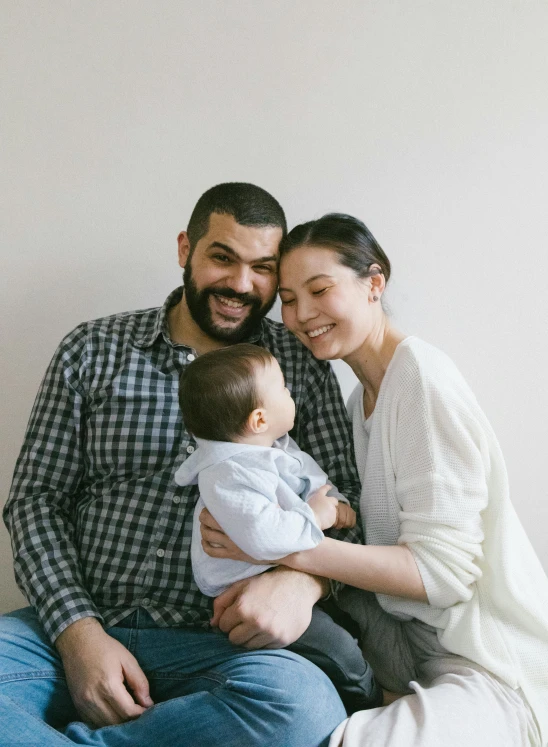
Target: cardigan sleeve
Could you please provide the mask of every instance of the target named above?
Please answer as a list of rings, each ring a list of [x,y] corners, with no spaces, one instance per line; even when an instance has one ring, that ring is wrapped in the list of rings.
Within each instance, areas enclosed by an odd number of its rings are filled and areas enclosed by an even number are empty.
[[[481,575],[482,542],[484,537],[481,512],[487,506],[488,496],[487,473],[489,469],[489,457],[485,434],[475,414],[480,410],[473,395],[456,370],[440,368],[434,371],[423,371],[415,361],[410,361],[390,419],[395,426],[391,434],[390,447],[396,479],[396,496],[401,508],[399,544],[408,545],[420,571],[430,605],[440,608],[447,608],[458,602],[468,601],[474,594],[476,581]]]

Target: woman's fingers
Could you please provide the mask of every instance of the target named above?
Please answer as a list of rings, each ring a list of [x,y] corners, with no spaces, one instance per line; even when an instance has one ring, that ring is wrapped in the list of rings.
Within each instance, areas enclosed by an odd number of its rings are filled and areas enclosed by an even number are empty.
[[[222,547],[228,546],[231,541],[229,537],[223,532],[218,530],[209,528],[205,525],[201,525],[201,532],[202,540],[209,544],[213,546]]]
[[[205,508],[201,512],[199,518],[201,525],[202,531],[205,525],[206,526],[214,530],[222,532],[222,528],[221,527],[208,510],[209,509]]]
[[[234,559],[234,553],[220,544],[212,543],[207,540],[203,538],[201,543],[204,551],[209,557],[227,559]]]

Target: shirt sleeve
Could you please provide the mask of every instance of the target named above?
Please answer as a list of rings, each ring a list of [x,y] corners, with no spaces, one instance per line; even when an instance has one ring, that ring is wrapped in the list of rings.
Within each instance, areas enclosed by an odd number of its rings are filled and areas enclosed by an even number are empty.
[[[83,325],[65,338],[56,352],[45,375],[32,410],[23,446],[17,462],[9,498],[4,509],[4,519],[11,536],[17,584],[37,613],[52,642],[69,625],[79,619],[92,616],[103,620],[85,587],[75,542],[74,516],[75,500],[84,474],[84,458],[82,444],[85,401],[79,379],[85,365],[85,330]]]
[[[273,561],[291,553],[316,547],[323,538],[323,533],[317,524],[312,509],[299,499],[294,509],[284,510],[279,506],[276,498],[277,476],[265,470],[249,467],[245,468],[232,462],[223,462],[201,471],[199,478],[200,495],[207,508],[229,537],[246,553],[257,560]]]
[[[311,455],[327,474],[330,481],[347,500],[358,515],[361,486],[355,462],[352,430],[338,381],[330,364],[309,360],[302,404],[298,410],[293,436],[301,449]],[[360,543],[364,540],[359,518],[354,528],[339,530],[332,529],[326,530],[326,535],[333,538],[354,543]]]
[[[437,608],[447,608],[458,602],[468,601],[474,593],[474,583],[482,574],[479,562],[482,556],[483,529],[481,512],[487,506],[489,457],[484,427],[475,416],[479,409],[465,383],[450,379],[439,381],[416,370],[407,379],[413,382],[401,388],[392,422],[398,423],[390,446],[396,478],[396,496],[401,507],[399,544],[407,544],[413,554],[424,584],[429,603]]]

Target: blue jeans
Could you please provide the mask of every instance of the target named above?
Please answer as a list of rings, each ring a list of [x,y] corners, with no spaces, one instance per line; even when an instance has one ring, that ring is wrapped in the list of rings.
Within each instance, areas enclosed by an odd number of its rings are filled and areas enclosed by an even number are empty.
[[[120,725],[91,729],[80,721],[69,694],[61,661],[55,649],[46,637],[35,613],[30,607],[0,617],[0,744],[23,744],[50,747],[72,743],[105,747],[175,747],[221,746],[226,747],[311,747],[328,744],[330,733],[346,716],[343,705],[328,677],[310,662],[287,649],[251,651],[232,645],[221,632],[157,627],[146,612],[139,610],[122,624],[132,627],[112,627],[106,631],[130,650],[147,676],[154,705],[137,719]]]

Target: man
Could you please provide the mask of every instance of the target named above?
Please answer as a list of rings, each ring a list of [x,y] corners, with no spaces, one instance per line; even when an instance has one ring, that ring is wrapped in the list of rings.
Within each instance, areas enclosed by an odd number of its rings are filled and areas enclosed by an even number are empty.
[[[234,585],[212,604],[193,583],[189,553],[196,488],[176,486],[173,471],[194,449],[193,439],[183,428],[177,401],[179,371],[203,352],[244,340],[265,346],[278,358],[297,406],[294,439],[319,462],[342,493],[356,506],[359,488],[351,452],[350,433],[338,386],[328,364],[318,362],[279,324],[264,318],[276,298],[278,245],[286,230],[284,212],[271,195],[252,184],[221,184],[202,195],[178,241],[179,263],[184,269],[184,285],[169,296],[162,308],[117,315],[80,325],[63,340],[48,369],[32,413],[4,517],[12,536],[16,579],[33,607],[0,618],[0,710],[5,738],[44,745],[66,743],[68,739],[82,744],[211,745],[313,745],[322,743],[345,714],[334,688],[320,670],[290,651],[280,649],[294,642],[309,625],[312,605],[328,592],[326,581],[281,568]],[[345,538],[356,542],[357,533],[347,532]]]

